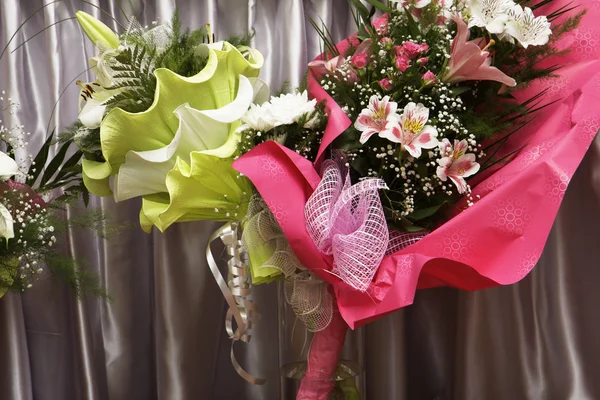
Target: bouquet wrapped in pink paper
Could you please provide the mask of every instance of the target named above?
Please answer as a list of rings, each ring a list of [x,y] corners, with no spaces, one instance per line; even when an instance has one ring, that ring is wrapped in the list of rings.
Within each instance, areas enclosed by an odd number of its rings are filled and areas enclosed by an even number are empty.
[[[251,180],[275,218],[299,262],[315,277],[331,285],[335,307],[351,329],[412,303],[416,289],[447,285],[470,291],[518,282],[531,270],[539,258],[570,179],[599,128],[600,52],[590,40],[600,35],[596,22],[600,11],[590,3],[555,0],[550,2],[472,1],[461,3],[428,0],[398,4],[368,1],[385,14],[371,23],[373,13],[356,1],[358,33],[336,45],[322,29],[326,51],[311,63],[308,84],[309,95],[324,105],[328,120],[317,154],[310,159],[276,142],[254,137],[256,146],[236,161],[233,166]],[[335,351],[322,356],[323,346],[312,346],[308,370],[330,371]],[[332,387],[316,385],[308,372],[297,398],[326,398]],[[345,329],[328,329],[317,334],[328,336],[328,346],[342,347]]]

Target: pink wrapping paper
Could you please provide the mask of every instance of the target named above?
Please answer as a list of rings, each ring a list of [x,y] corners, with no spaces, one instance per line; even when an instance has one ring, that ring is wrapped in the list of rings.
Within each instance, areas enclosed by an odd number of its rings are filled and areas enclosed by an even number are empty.
[[[310,162],[292,151],[270,141],[260,145],[235,162],[234,167],[250,178],[276,217],[300,261],[333,286],[342,317],[353,329],[378,317],[412,303],[416,289],[447,285],[467,290],[474,290],[515,283],[528,274],[538,261],[568,184],[600,126],[600,29],[596,21],[600,20],[600,7],[590,1],[583,1],[588,12],[579,28],[561,38],[561,45],[573,50],[567,56],[547,61],[564,65],[558,78],[538,82],[515,96],[526,99],[546,88],[545,102],[557,100],[538,114],[535,120],[513,136],[503,152],[526,145],[514,160],[492,173],[483,173],[471,180],[474,194],[482,197],[474,206],[461,212],[418,242],[384,258],[367,292],[363,293],[356,291],[331,274],[332,259],[321,255],[306,232],[304,217],[304,205],[320,179],[315,169]],[[330,118],[323,142],[323,149],[352,123],[314,79],[309,79],[309,91],[313,97],[327,102]],[[559,7],[568,2],[559,0],[552,3],[552,10]]]

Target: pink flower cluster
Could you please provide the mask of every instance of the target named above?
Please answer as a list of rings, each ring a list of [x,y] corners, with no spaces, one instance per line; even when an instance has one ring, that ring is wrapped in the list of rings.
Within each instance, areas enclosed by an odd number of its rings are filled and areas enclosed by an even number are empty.
[[[427,57],[418,57],[425,53],[429,50],[429,46],[425,43],[418,44],[411,41],[407,41],[401,45],[397,45],[392,48],[395,53],[395,65],[397,69],[401,72],[405,72],[410,66],[412,60],[418,58],[416,62],[419,64],[424,64],[428,61]]]

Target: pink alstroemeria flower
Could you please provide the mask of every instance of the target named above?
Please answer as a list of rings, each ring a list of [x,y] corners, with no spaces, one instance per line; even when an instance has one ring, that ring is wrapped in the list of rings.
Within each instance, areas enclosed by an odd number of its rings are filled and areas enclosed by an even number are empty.
[[[366,143],[371,136],[376,133],[383,137],[387,137],[391,132],[387,126],[391,122],[397,122],[398,116],[396,113],[397,107],[397,103],[390,100],[390,96],[385,96],[380,100],[376,94],[370,97],[368,108],[363,109],[355,122],[354,127],[361,132],[360,143],[362,144]]]
[[[388,31],[389,18],[388,14],[383,14],[380,18],[376,19],[372,24],[373,26],[379,34],[384,36],[388,34],[389,30]]]
[[[466,140],[454,140],[454,148],[451,144],[448,139],[444,139],[439,144],[443,158],[436,160],[439,165],[436,172],[438,177],[443,181],[446,181],[448,177],[456,186],[460,194],[464,193],[467,189],[467,184],[464,178],[473,175],[479,171],[480,165],[475,161],[476,157],[474,153],[466,153],[468,148],[468,144]]]
[[[430,149],[438,145],[437,135],[438,133],[436,128],[426,124],[429,116],[429,109],[420,103],[418,104],[411,102],[406,105],[398,122],[393,121],[388,124],[388,131],[380,135],[395,143],[400,143],[405,150],[413,157],[417,158],[422,154],[421,148]]]
[[[324,75],[329,74],[334,74],[344,63],[345,59],[341,56],[336,56],[327,61],[319,60],[313,61],[308,64],[309,69],[310,69],[317,79],[321,79]]]
[[[457,33],[452,42],[450,60],[449,58],[448,70],[444,75],[442,80],[447,83],[456,83],[469,80],[488,80],[497,81],[510,86],[516,86],[516,81],[491,65],[490,53],[486,50],[487,46],[482,49],[479,45],[482,41],[479,39],[469,41],[469,29],[463,19],[456,13],[453,18],[457,25]]]

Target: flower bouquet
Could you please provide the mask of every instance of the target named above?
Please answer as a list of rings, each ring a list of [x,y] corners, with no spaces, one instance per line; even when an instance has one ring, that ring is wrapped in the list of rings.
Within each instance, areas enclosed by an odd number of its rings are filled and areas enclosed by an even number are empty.
[[[119,37],[97,19],[80,12],[77,19],[99,52],[89,63],[97,79],[81,85],[80,126],[73,138],[85,155],[82,165],[85,184],[91,192],[102,196],[113,195],[117,201],[142,196],[140,223],[148,231],[155,225],[161,232],[177,221],[210,220],[227,222],[210,239],[224,241],[229,256],[227,280],[221,276],[209,245],[206,258],[230,307],[226,325],[231,339],[247,342],[257,309],[249,297],[251,285],[284,280],[286,301],[310,331],[316,332],[298,399],[327,399],[334,386],[333,378],[346,331],[412,303],[416,289],[447,285],[469,290],[514,283],[524,277],[537,262],[568,183],[598,129],[598,116],[592,105],[597,97],[598,55],[584,46],[585,32],[596,32],[593,22],[596,11],[561,0],[515,3],[510,0],[453,2],[424,0],[402,3],[368,0],[371,9],[353,0],[358,33],[336,44],[325,28],[314,24],[323,37],[324,52],[309,65],[307,90],[269,97],[267,85],[257,78],[263,59],[246,37],[217,42],[207,26],[195,31],[182,31],[177,14],[170,23],[143,29],[134,19]],[[264,382],[248,374],[231,355],[237,373],[253,383]]]
[[[348,326],[354,328],[411,303],[416,289],[447,285],[472,290],[513,283],[523,278],[536,264],[569,181],[599,127],[597,111],[592,106],[598,97],[598,55],[574,45],[581,42],[582,32],[595,32],[593,11],[585,10],[585,3],[488,1],[383,3],[371,0],[372,10],[355,1],[358,33],[335,45],[326,28],[319,28],[326,51],[309,65],[308,94],[325,106],[328,121],[315,158],[306,158],[273,141],[261,144],[233,163],[235,168],[249,177],[275,217],[301,264],[307,267],[312,279],[325,281],[339,314],[335,313],[329,326],[315,335],[298,399],[326,399],[333,386],[332,377]],[[384,14],[372,22],[375,10]]]
[[[106,214],[94,209],[66,217],[62,209],[83,195],[87,205],[88,196],[81,175],[81,168],[78,164],[83,154],[77,151],[67,157],[72,142],[55,137],[54,132],[49,136],[35,157],[26,151],[30,135],[22,124],[12,124],[10,120],[20,105],[2,91],[0,98],[0,111],[7,114],[6,126],[0,126],[0,143],[6,152],[0,151],[0,298],[9,291],[22,292],[32,287],[34,282],[41,277],[45,269],[55,278],[65,281],[79,298],[87,293],[106,298],[107,294],[101,287],[97,276],[84,267],[84,262],[64,255],[56,245],[58,238],[67,230],[73,228],[89,228],[104,236],[117,227],[106,225]],[[61,142],[53,159],[49,159],[50,148],[56,141]],[[14,158],[17,154],[24,156],[18,164]],[[61,190],[60,196],[55,192]]]

